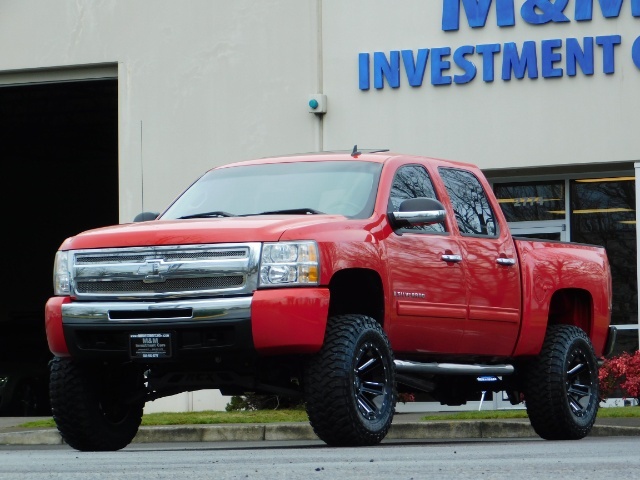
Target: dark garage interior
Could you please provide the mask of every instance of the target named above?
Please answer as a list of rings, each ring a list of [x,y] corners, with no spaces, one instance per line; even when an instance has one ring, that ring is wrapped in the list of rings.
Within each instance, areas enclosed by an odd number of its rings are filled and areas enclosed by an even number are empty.
[[[44,306],[52,291],[52,269],[55,252],[64,239],[86,229],[118,223],[118,130],[117,79],[108,79],[0,86],[0,156],[4,170],[2,195],[5,214],[5,245],[10,247],[7,265],[9,293],[0,308],[0,416],[48,415],[48,362],[51,356],[47,346],[44,328]]]

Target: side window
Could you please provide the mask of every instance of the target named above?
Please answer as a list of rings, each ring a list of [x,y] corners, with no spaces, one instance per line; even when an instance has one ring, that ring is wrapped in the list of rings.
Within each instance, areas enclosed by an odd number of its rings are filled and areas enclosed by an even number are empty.
[[[392,186],[388,207],[389,211],[397,211],[403,200],[420,197],[424,197],[437,199],[430,177],[426,169],[419,165],[406,165],[399,168],[396,172]],[[431,225],[414,226],[403,228],[404,231],[408,231],[427,232],[431,233],[438,232],[445,232],[444,224],[435,224]]]
[[[475,235],[496,236],[498,232],[494,214],[490,206],[485,192],[479,180],[471,173],[467,171],[448,168],[440,168],[439,170],[452,204],[459,229],[462,235]]]

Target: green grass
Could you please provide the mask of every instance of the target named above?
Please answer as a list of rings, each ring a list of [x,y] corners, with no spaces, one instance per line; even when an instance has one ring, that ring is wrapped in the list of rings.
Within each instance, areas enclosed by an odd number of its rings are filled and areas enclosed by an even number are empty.
[[[421,419],[425,421],[434,420],[468,420],[491,419],[507,419],[528,418],[525,409],[515,409],[513,410],[498,410],[476,411],[468,411],[451,413],[433,414],[427,415]],[[599,408],[598,415],[599,418],[640,418],[640,406],[632,407],[615,407]]]
[[[269,410],[247,411],[237,411],[231,412],[219,411],[183,412],[153,413],[144,415],[142,421],[142,426],[173,425],[214,424],[245,423],[266,423],[289,422],[307,422],[308,418],[305,411],[292,409],[293,410]],[[52,418],[29,422],[19,425],[21,427],[33,428],[34,427],[44,428],[49,427],[56,427]]]
[[[162,425],[222,424],[237,423],[265,423],[288,422],[307,422],[308,418],[304,410],[260,410],[258,411],[236,411],[232,412],[220,411],[189,412],[175,413],[155,413],[144,415],[141,424],[145,426]],[[520,408],[516,410],[501,410],[469,411],[452,413],[430,414],[420,418],[424,421],[443,420],[465,420],[527,418],[526,412]],[[616,418],[629,417],[640,418],[640,406],[632,407],[615,407],[601,408],[598,414],[599,418]],[[19,427],[34,428],[32,427],[42,428],[55,427],[54,419],[43,419],[38,421],[26,422]]]

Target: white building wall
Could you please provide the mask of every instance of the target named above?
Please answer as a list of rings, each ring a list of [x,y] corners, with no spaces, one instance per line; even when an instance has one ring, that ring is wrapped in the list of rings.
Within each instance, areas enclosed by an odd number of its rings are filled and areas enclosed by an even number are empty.
[[[32,69],[55,69],[96,64],[117,64],[119,77],[120,201],[120,220],[129,221],[142,209],[161,210],[199,175],[212,166],[253,157],[317,149],[317,120],[307,110],[307,96],[317,89],[316,3],[311,1],[288,0],[252,1],[192,0],[185,2],[166,0],[55,0],[5,0],[0,5],[0,72],[24,71],[26,82]]]
[[[571,22],[528,25],[519,14],[526,0],[515,0],[515,26],[498,28],[495,8],[491,8],[485,28],[470,28],[463,12],[459,31],[442,31],[443,1],[405,0],[395,3],[382,0],[325,0],[323,4],[324,84],[330,107],[325,119],[325,146],[330,148],[345,147],[352,143],[473,162],[485,169],[625,161],[637,159],[640,154],[635,138],[640,127],[640,70],[632,61],[632,44],[640,34],[640,18],[631,16],[631,0],[624,1],[618,18],[604,19],[595,0],[592,21],[580,22],[573,21],[575,0],[570,0],[565,12]],[[482,59],[477,55],[469,57],[478,66],[478,76],[468,84],[436,86],[430,84],[430,57],[422,87],[410,87],[401,71],[400,88],[359,91],[357,53],[365,52],[400,50],[416,50],[423,48],[450,47],[452,51],[463,45],[515,42],[520,48],[525,40],[534,40],[539,48],[541,40],[591,37],[620,34],[623,42],[615,48],[615,74],[607,75],[602,72],[602,48],[595,46],[595,72],[592,76],[576,75],[545,79],[539,66],[539,78],[503,81],[501,76],[501,53],[495,57],[495,79],[492,83],[482,81]],[[449,75],[462,74],[449,56],[452,66]],[[565,69],[564,60],[555,66]]]
[[[287,0],[255,1],[191,0],[187,3],[168,0],[3,0],[0,11],[0,72],[24,72],[26,80],[31,70],[104,64],[117,66],[119,82],[120,132],[120,221],[129,221],[141,210],[160,210],[207,168],[237,160],[274,154],[350,148],[354,145],[470,161],[488,169],[640,160],[637,146],[640,70],[632,61],[631,48],[640,31],[640,18],[631,15],[631,0],[624,0],[618,18],[603,19],[598,0],[594,0],[593,21],[575,22],[575,0],[570,0],[565,12],[570,22],[530,25],[521,18],[520,8],[531,0],[515,0],[515,26],[498,28],[494,4],[483,28],[469,28],[463,10],[459,31],[442,31],[443,2],[418,0]],[[539,49],[541,40],[620,35],[623,42],[615,48],[615,74],[602,73],[602,47],[595,46],[595,75],[568,77],[506,80],[500,78],[501,53],[496,55],[494,82],[482,81],[482,60],[478,55],[469,57],[478,67],[477,78],[465,85],[434,86],[430,84],[430,58],[422,87],[410,87],[402,71],[400,88],[362,91],[358,87],[358,53],[428,48],[497,43],[535,41]],[[328,111],[323,120],[307,111],[308,95],[319,91],[328,95]],[[462,73],[453,63],[448,75]]]
[[[210,411],[224,411],[231,398],[220,394],[219,390],[202,390],[198,391],[185,393],[162,398],[146,403],[144,409],[144,414],[167,412],[187,412]]]

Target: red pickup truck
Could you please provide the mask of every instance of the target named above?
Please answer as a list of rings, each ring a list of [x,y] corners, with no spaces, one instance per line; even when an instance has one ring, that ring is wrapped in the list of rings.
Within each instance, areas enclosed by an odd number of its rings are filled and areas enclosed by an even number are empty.
[[[262,159],[226,165],[207,171],[162,213],[142,216],[141,221],[91,230],[65,240],[55,256],[53,297],[46,303],[46,331],[51,352],[50,393],[53,417],[64,440],[76,450],[119,450],[131,442],[138,431],[145,402],[186,391],[218,389],[227,396],[250,392],[302,397],[315,434],[331,446],[373,445],[385,438],[394,414],[398,392],[425,392],[444,405],[462,405],[483,391],[506,392],[512,404],[524,402],[534,430],[545,439],[580,439],[590,432],[598,411],[598,361],[612,345],[616,331],[610,327],[611,281],[606,251],[597,246],[513,238],[487,181],[479,169],[469,164],[385,152],[352,151]]]

